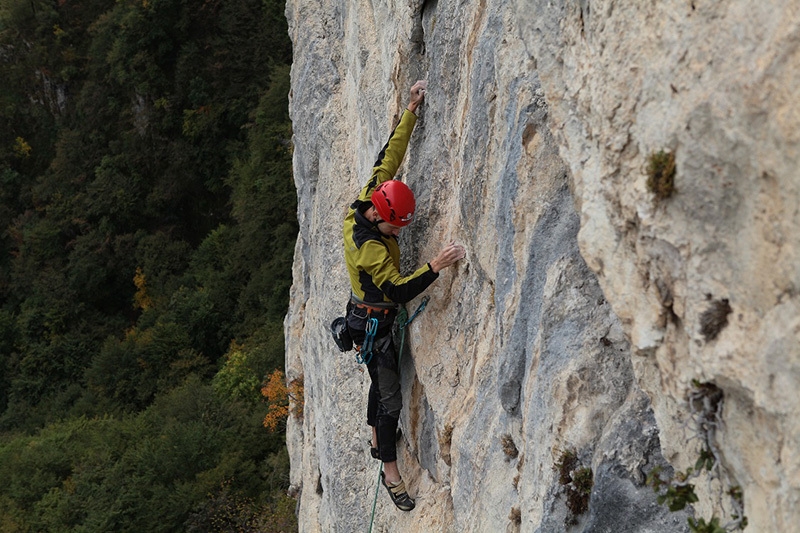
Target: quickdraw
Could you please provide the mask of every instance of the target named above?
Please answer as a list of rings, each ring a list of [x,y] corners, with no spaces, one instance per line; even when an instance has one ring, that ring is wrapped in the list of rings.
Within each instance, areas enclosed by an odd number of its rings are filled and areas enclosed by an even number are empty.
[[[400,325],[401,330],[402,329],[409,325],[414,319],[420,313],[424,310],[429,300],[429,297],[424,297],[420,304],[411,316]],[[404,307],[402,311],[405,311]]]
[[[372,358],[373,354],[373,344],[378,328],[378,320],[375,318],[369,318],[366,323],[364,344],[363,344],[356,354],[356,363],[368,365]]]
[[[356,355],[356,362],[359,364],[369,364],[373,355],[373,347],[374,341],[378,328],[378,320],[375,318],[368,318],[365,330],[365,337],[363,345],[357,348]],[[424,297],[420,304],[410,317],[409,316],[404,306],[400,308],[397,318],[400,331],[404,330],[425,308],[429,300],[429,297]],[[404,332],[401,336],[400,353],[402,354],[404,339]]]

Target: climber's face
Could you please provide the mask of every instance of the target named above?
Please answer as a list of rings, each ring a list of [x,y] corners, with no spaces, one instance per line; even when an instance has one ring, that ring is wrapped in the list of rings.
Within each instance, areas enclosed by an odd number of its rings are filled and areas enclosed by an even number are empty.
[[[390,224],[381,220],[377,225],[378,229],[383,235],[388,236],[393,236],[398,237],[402,227]]]
[[[379,215],[374,207],[370,207],[365,213],[365,217],[377,226],[380,233],[387,237],[392,236],[398,237],[402,227],[391,224],[381,220]]]

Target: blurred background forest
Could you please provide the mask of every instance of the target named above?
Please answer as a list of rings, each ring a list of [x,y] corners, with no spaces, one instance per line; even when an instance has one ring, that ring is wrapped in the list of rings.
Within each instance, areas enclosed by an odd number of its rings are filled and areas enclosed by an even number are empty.
[[[53,532],[292,531],[295,501],[287,496],[288,463],[280,415],[289,404],[280,373],[284,358],[283,320],[287,307],[296,232],[296,197],[291,172],[291,126],[288,115],[290,44],[281,0],[0,0],[0,532]]]

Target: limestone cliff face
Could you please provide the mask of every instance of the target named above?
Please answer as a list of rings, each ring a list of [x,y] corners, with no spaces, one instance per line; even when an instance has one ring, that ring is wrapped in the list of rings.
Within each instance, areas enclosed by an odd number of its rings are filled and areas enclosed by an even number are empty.
[[[400,239],[407,271],[431,259],[443,244],[454,239],[468,247],[468,258],[429,288],[430,304],[408,329],[402,364],[404,396],[400,466],[418,506],[412,513],[397,512],[381,487],[372,531],[653,531],[687,531],[687,514],[729,516],[731,509],[717,491],[739,485],[751,531],[792,531],[800,518],[800,420],[798,413],[800,370],[800,170],[800,14],[795,3],[673,1],[659,2],[507,0],[468,2],[444,0],[311,2],[290,0],[286,6],[294,48],[291,101],[300,223],[290,310],[286,320],[288,378],[305,377],[304,417],[289,419],[288,439],[302,532],[368,531],[379,466],[369,455],[365,414],[368,377],[349,354],[340,354],[330,341],[327,324],[343,312],[349,289],[342,256],[341,221],[406,102],[414,79],[429,79],[429,89],[400,175],[418,195],[417,218]],[[722,483],[696,482],[700,500],[693,510],[671,513],[658,504],[644,477],[654,466],[684,470],[697,460],[697,441],[689,442],[687,395],[694,383],[712,383],[723,393],[720,428],[713,439]],[[575,451],[579,465],[592,469],[594,483],[587,512],[576,515],[567,508],[568,493],[555,467],[565,450]],[[649,159],[660,150],[676,156],[675,190],[670,198],[655,202],[646,184]]]

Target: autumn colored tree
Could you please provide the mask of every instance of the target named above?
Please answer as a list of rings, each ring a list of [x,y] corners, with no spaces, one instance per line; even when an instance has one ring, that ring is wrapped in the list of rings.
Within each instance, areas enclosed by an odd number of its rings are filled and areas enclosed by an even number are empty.
[[[303,377],[292,380],[287,386],[283,372],[278,369],[271,374],[261,390],[262,394],[265,398],[268,406],[268,411],[263,421],[264,427],[273,432],[284,425],[290,413],[297,418],[302,418],[304,397]]]

